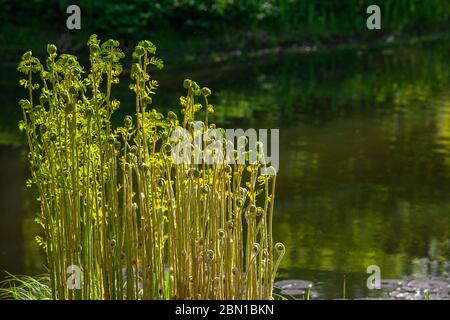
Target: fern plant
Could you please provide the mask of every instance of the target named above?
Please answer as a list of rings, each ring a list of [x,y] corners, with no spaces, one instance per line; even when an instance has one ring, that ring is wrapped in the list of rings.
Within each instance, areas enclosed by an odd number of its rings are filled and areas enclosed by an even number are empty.
[[[274,278],[285,249],[281,243],[274,244],[272,234],[276,173],[261,176],[258,169],[266,165],[260,161],[247,164],[229,164],[222,151],[208,156],[217,157],[213,164],[197,164],[193,161],[175,163],[172,152],[177,141],[173,137],[176,131],[182,129],[193,137],[196,129],[202,131],[202,145],[207,145],[206,130],[216,127],[207,119],[214,109],[207,101],[211,91],[191,80],[184,80],[186,95],[180,98],[183,115],[181,122],[173,111],[163,115],[150,106],[158,85],[151,72],[163,68],[163,61],[156,56],[156,47],[149,41],[141,41],[134,49],[130,88],[135,97],[135,116],[125,116],[123,126],[114,129],[110,118],[121,102],[113,98],[112,89],[119,81],[124,55],[115,39],[102,42],[93,34],[88,41],[90,67],[84,68],[73,55],[58,54],[55,45],[48,45],[45,66],[29,51],[24,54],[18,68],[25,77],[19,82],[28,92],[28,99],[19,101],[24,115],[18,127],[25,132],[29,148],[28,158],[31,168],[31,182],[39,192],[40,213],[36,220],[43,228],[44,237],[37,240],[46,252],[49,275],[49,285],[53,299],[271,299]],[[72,265],[81,269],[80,287],[73,289],[70,284]],[[205,122],[194,120],[199,109],[205,109]]]

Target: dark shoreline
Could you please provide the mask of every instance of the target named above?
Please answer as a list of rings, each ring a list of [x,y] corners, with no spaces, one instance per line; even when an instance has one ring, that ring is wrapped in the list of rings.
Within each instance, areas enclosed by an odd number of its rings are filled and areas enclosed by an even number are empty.
[[[434,41],[450,40],[450,31],[446,30],[432,31],[426,31],[422,34],[394,32],[368,31],[362,34],[328,34],[320,36],[314,35],[300,35],[295,33],[282,35],[267,33],[256,36],[247,36],[239,34],[233,36],[225,35],[220,38],[207,35],[194,35],[187,37],[182,34],[174,33],[168,36],[157,33],[143,32],[142,38],[147,38],[154,42],[164,60],[170,61],[170,65],[177,67],[188,64],[205,66],[236,59],[261,57],[265,55],[288,52],[306,54],[339,50],[364,50],[415,44]],[[67,32],[55,34],[43,31],[34,35],[31,30],[24,29],[17,32],[22,40],[16,40],[16,35],[8,32],[0,33],[0,54],[2,58],[1,65],[15,65],[23,52],[30,50],[37,56],[45,55],[46,46],[37,46],[32,43],[38,39],[47,43],[55,43],[62,53],[78,54],[86,50],[84,33],[75,33]],[[127,55],[131,55],[134,46],[138,41],[129,41],[121,39],[121,46]],[[32,36],[36,37],[33,42],[30,38],[30,43],[25,46],[20,42]],[[182,49],[178,46],[173,44],[182,44]]]

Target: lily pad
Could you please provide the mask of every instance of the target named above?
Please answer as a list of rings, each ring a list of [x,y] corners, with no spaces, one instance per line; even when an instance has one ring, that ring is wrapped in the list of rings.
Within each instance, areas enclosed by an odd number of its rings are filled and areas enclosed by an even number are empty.
[[[283,281],[278,281],[274,283],[274,286],[284,290],[285,289],[307,289],[314,284],[310,281],[302,280],[281,280]]]
[[[397,279],[382,279],[381,282],[381,288],[389,289],[393,289],[405,285],[405,281]]]
[[[422,300],[424,299],[422,295],[419,293],[400,291],[396,290],[392,292],[388,295],[396,299],[401,300]]]
[[[280,293],[280,294],[285,295],[289,295],[293,296],[304,295],[306,294],[306,292],[305,290],[297,289],[283,289]]]
[[[411,287],[416,289],[417,290],[428,290],[433,293],[443,293],[447,294],[449,290],[449,283],[446,281],[438,279],[416,279],[418,280],[413,280],[408,283],[408,287]]]

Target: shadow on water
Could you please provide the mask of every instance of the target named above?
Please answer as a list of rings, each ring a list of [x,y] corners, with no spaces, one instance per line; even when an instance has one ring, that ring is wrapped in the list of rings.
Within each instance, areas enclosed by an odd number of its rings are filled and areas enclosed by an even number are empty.
[[[263,60],[239,61],[203,70],[199,65],[182,71],[175,69],[155,75],[161,82],[159,94],[154,100],[156,106],[165,106],[162,110],[178,108],[178,97],[182,92],[181,82],[186,77],[198,80],[200,84],[208,86],[214,90],[215,121],[224,127],[280,128],[280,161],[274,235],[276,240],[286,243],[287,253],[281,266],[280,279],[296,278],[313,281],[320,298],[342,298],[343,278],[345,273],[347,298],[377,294],[366,289],[366,270],[369,265],[379,265],[383,278],[447,276],[450,247],[450,101],[449,89],[450,63],[448,57],[450,43],[443,42],[374,51],[345,51],[305,55],[287,54],[264,57]],[[42,270],[40,256],[33,239],[36,230],[31,217],[37,206],[29,191],[24,188],[27,171],[19,150],[11,147],[1,147],[0,152],[1,181],[0,186],[0,268],[13,272],[36,272]],[[6,95],[0,121],[0,143],[14,144],[21,139],[15,125],[20,116],[16,107],[21,91],[9,80],[17,78],[13,69],[4,70],[1,83]],[[132,99],[125,80],[116,94],[124,101],[116,120],[133,111]]]

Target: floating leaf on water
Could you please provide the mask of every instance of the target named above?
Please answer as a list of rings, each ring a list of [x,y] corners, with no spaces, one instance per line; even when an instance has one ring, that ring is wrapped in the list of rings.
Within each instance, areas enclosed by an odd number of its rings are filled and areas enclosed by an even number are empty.
[[[431,292],[435,292],[446,293],[447,295],[449,288],[449,283],[446,281],[438,279],[416,279],[416,280],[409,281],[408,286],[416,289],[417,290],[423,290],[427,289]]]
[[[311,281],[301,280],[281,280],[283,281],[278,281],[274,283],[274,286],[279,288],[282,289],[308,289],[310,285],[314,285],[313,284]]]
[[[297,289],[285,289],[281,291],[280,294],[285,295],[289,295],[293,296],[304,295],[306,294],[306,292],[305,290]]]
[[[381,281],[381,288],[392,289],[405,285],[405,281],[397,279],[384,279],[382,280]]]

